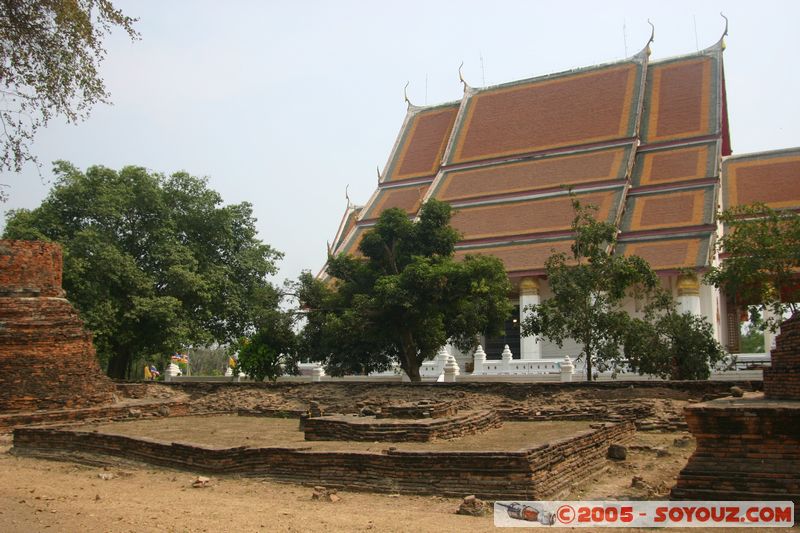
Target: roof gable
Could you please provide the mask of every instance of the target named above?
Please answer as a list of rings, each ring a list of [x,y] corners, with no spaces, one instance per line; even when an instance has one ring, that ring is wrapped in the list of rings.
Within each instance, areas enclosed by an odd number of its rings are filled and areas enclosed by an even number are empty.
[[[635,137],[637,133],[642,90],[646,73],[647,53],[643,52],[618,63],[532,79],[494,87],[467,90],[445,158],[446,165],[477,161]]]

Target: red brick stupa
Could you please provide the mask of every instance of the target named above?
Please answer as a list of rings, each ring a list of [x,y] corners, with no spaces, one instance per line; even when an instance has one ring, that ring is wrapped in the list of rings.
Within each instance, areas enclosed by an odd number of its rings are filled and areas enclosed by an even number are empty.
[[[764,371],[764,393],[716,400],[687,407],[685,413],[689,428],[697,440],[697,448],[680,474],[670,497],[675,500],[792,500],[796,505],[800,504],[800,313],[783,323],[774,349],[771,354],[772,366]]]
[[[105,375],[98,364],[90,332],[86,330],[76,311],[68,301],[62,288],[62,251],[58,244],[32,241],[0,240],[0,413],[85,407],[113,402],[114,384]]]

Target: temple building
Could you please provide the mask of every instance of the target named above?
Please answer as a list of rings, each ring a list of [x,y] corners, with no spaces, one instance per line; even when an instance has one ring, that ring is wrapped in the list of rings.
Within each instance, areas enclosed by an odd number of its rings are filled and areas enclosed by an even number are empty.
[[[723,39],[714,45],[691,55],[651,62],[649,44],[640,53],[621,61],[482,88],[465,87],[461,100],[425,108],[411,104],[374,194],[363,207],[349,204],[330,249],[332,254],[357,254],[359,241],[386,208],[402,208],[413,218],[430,197],[451,203],[455,211],[451,224],[464,236],[457,246],[457,255],[486,254],[501,258],[515,288],[517,309],[549,297],[549,288],[543,272],[546,259],[554,252],[570,251],[570,225],[574,215],[567,187],[584,203],[597,206],[597,218],[614,223],[621,229],[615,253],[640,256],[647,260],[684,309],[707,317],[721,343],[734,353],[739,347],[740,312],[718,290],[702,283],[702,272],[717,261],[713,245],[721,230],[716,219],[717,209],[760,201],[777,208],[800,209],[800,148],[732,156],[723,64]],[[516,358],[527,360],[559,359],[581,351],[567,342],[562,348],[535,338],[519,338],[518,317],[511,317],[503,338],[482,340],[489,358],[497,358],[507,343]]]

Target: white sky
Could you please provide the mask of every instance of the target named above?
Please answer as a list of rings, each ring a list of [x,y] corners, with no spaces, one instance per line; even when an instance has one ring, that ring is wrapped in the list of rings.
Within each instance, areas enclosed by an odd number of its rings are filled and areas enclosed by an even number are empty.
[[[119,32],[108,41],[108,56],[102,71],[115,105],[97,107],[88,121],[73,127],[55,121],[37,137],[34,149],[44,164],[45,179],[52,178],[49,162],[62,158],[84,168],[98,163],[116,169],[131,164],[166,173],[182,170],[210,179],[210,187],[220,192],[226,203],[253,202],[260,238],[286,254],[278,278],[296,277],[302,269],[319,270],[325,258],[325,242],[333,238],[345,206],[344,188],[349,184],[352,201],[364,204],[376,186],[376,166],[384,167],[405,114],[403,87],[410,80],[409,97],[417,106],[461,99],[458,66],[464,60],[464,76],[471,86],[490,85],[624,58],[635,53],[645,45],[650,33],[649,18],[656,26],[652,60],[693,52],[716,43],[725,27],[720,10],[731,20],[724,58],[733,153],[740,153],[800,146],[800,69],[795,65],[800,44],[800,1],[543,2],[475,1],[442,2],[320,1],[271,2],[169,1],[115,0],[124,13],[138,18],[142,40],[132,44]],[[0,176],[0,182],[10,184],[10,201],[0,205],[0,231],[8,209],[37,207],[49,189],[32,167],[19,174]]]

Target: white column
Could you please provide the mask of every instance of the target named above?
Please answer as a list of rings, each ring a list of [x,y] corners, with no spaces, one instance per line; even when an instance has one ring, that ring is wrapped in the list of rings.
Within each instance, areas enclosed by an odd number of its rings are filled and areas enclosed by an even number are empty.
[[[677,288],[679,305],[682,312],[689,312],[699,316],[701,315],[700,294],[700,285],[697,276],[692,274],[678,276]]]
[[[537,305],[540,303],[539,284],[538,279],[529,277],[523,278],[520,284],[520,323],[523,323],[526,315],[525,308],[530,305]],[[526,336],[520,338],[520,360],[534,360],[542,358],[542,349],[541,340],[535,336]]]

